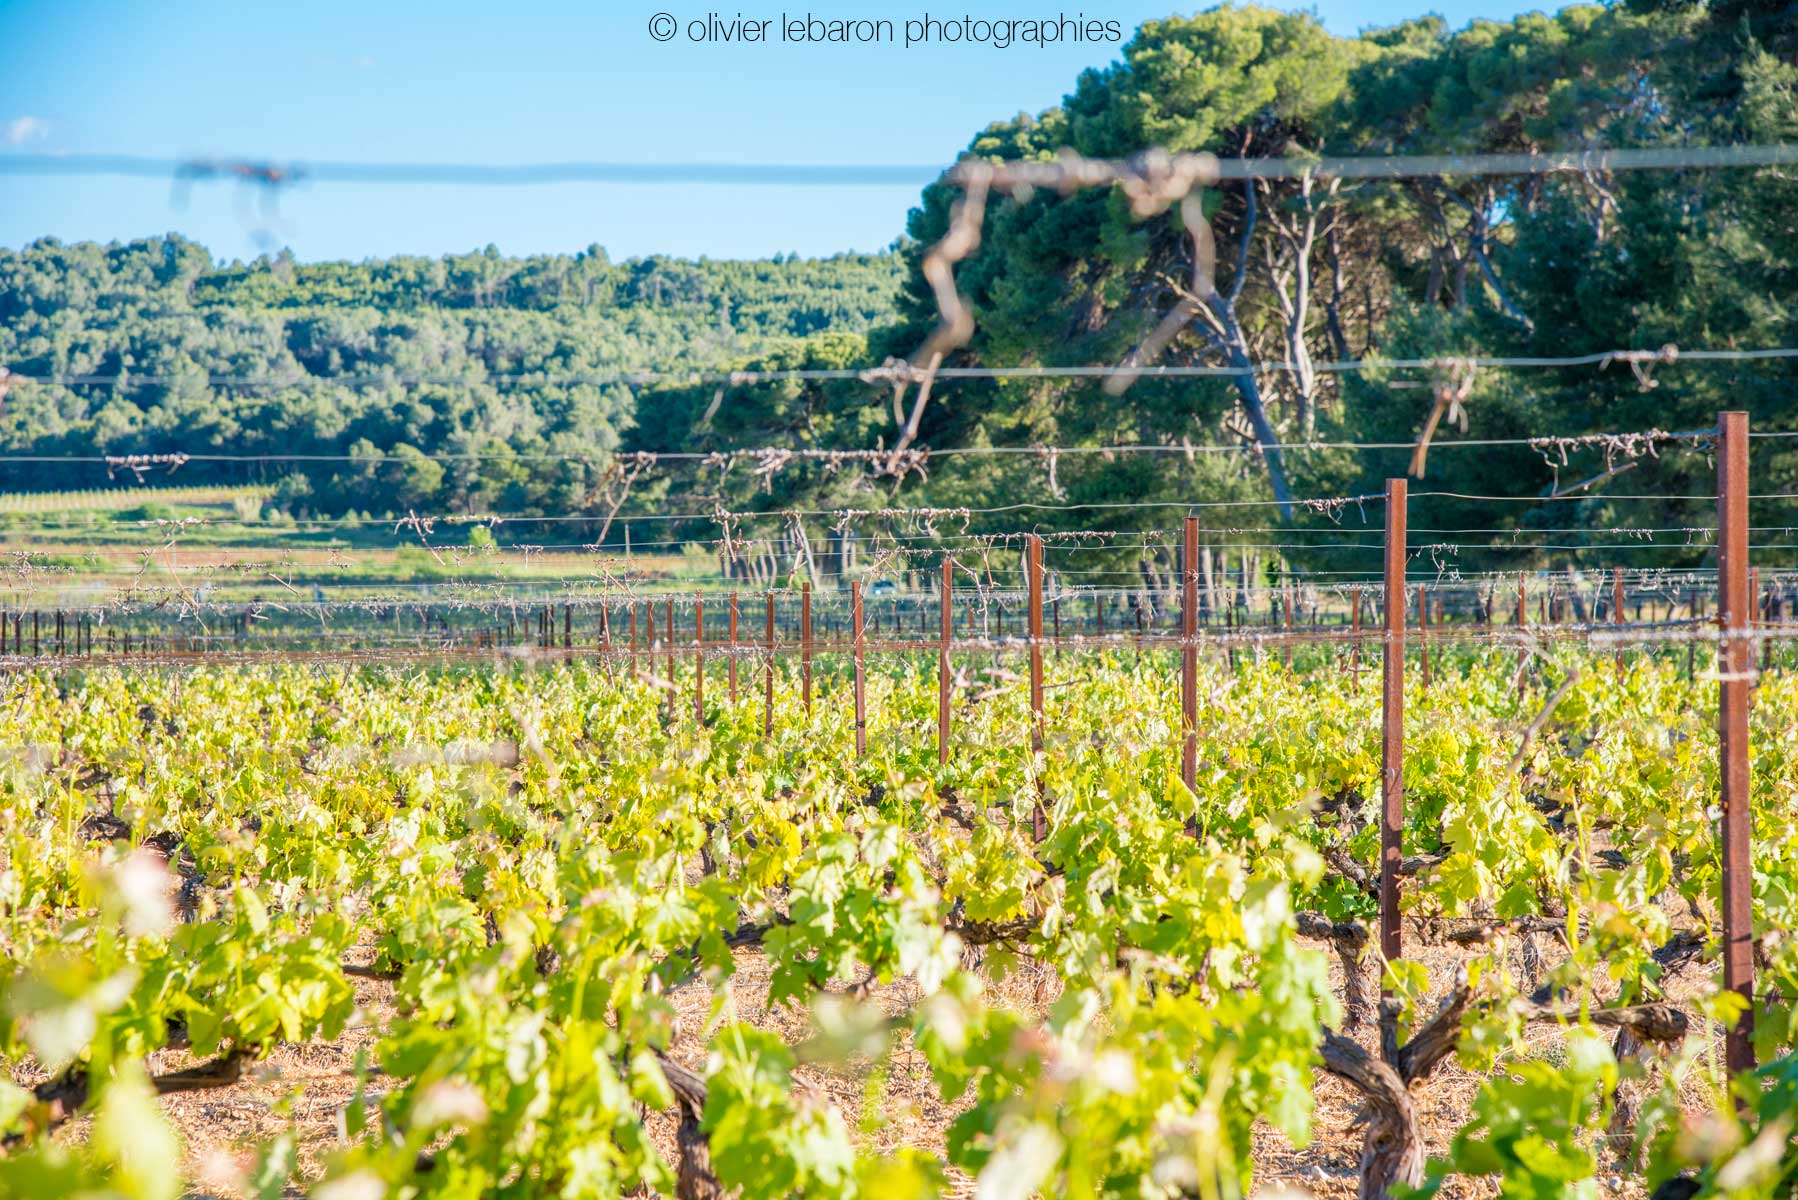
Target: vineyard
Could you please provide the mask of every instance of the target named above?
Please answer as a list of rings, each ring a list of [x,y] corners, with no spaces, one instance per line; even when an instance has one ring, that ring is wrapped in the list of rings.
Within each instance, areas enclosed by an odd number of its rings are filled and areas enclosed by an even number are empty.
[[[251,630],[255,604],[223,599],[177,610],[124,595],[78,613],[14,612],[5,699],[4,940],[9,960],[0,1195],[182,1194],[441,1195],[1241,1196],[1283,1185],[1329,1194],[1639,1191],[1773,1197],[1798,1181],[1791,1113],[1798,1100],[1798,948],[1792,884],[1798,675],[1785,669],[1786,580],[1725,552],[1716,570],[1423,575],[1402,479],[1374,499],[1385,577],[1228,582],[1187,517],[1169,593],[1122,588],[1115,567],[1075,565],[1103,538],[951,537],[885,552],[908,588],[681,593],[567,594],[555,601],[466,598],[442,611],[321,598],[295,623]],[[1692,451],[1719,461],[1720,544],[1747,539],[1747,422],[1729,413]],[[941,560],[934,595],[913,566]]]
[[[163,506],[230,508],[238,502],[259,506],[272,492],[271,488],[249,486],[229,487],[200,485],[191,487],[171,486],[127,486],[48,493],[0,493],[0,515],[42,515],[84,512],[114,512]]]
[[[0,121],[0,168],[89,220],[88,186],[170,187],[170,209],[227,186],[253,262],[189,237],[0,243],[0,1200],[1052,1200],[1798,1200],[1798,419],[1793,418],[1798,57],[1790,10],[1763,0],[1645,0],[1467,24],[1432,16],[1340,37],[1317,14],[1231,5],[1144,22],[1115,46],[991,46],[974,80],[933,62],[905,90],[906,139],[883,136],[789,57],[776,104],[711,40],[719,23],[657,12],[634,41],[506,22],[436,22],[433,39],[478,32],[483,75],[454,95],[339,40],[338,19],[307,14],[357,72],[259,106],[249,94],[309,53],[295,30],[242,57],[184,44],[260,123],[357,97],[309,162],[102,153],[39,116]],[[1059,105],[984,125],[941,171],[865,157],[932,141],[932,112],[1025,80],[1026,53],[1093,53]],[[849,238],[854,194],[916,200],[881,252],[721,259],[704,247],[795,235]],[[500,162],[433,162],[375,111],[397,96],[479,149],[483,129],[517,128]],[[788,106],[819,114],[805,147],[851,131],[855,162],[757,161],[756,137]],[[301,262],[286,243],[350,214],[393,223],[379,253]],[[702,115],[730,161],[676,162],[662,109]],[[85,32],[52,75],[142,77]],[[580,112],[580,138],[647,148],[644,162],[582,161],[548,125]],[[564,74],[655,102],[591,114],[549,90]],[[444,237],[472,212],[497,240],[470,254],[395,253]],[[697,246],[613,261],[597,230]],[[336,128],[418,158],[336,159]],[[512,35],[531,52],[530,88],[502,69]],[[770,218],[823,194],[811,228]]]
[[[148,1096],[233,1083],[290,1047],[340,1039],[378,985],[391,1021],[368,1042],[333,1140],[297,1099],[251,1171],[261,1195],[323,1172],[319,1195],[375,1195],[374,1179],[417,1195],[631,1191],[930,1195],[976,1178],[984,1194],[1239,1194],[1270,1173],[1354,1180],[1355,1154],[1306,1154],[1318,1068],[1365,1094],[1368,1156],[1407,1171],[1572,1185],[1611,1172],[1639,1133],[1653,1183],[1684,1169],[1749,1177],[1770,1195],[1794,1167],[1785,1154],[1792,1008],[1798,985],[1786,861],[1798,685],[1782,672],[1762,681],[1754,728],[1761,993],[1755,1038],[1779,1087],[1738,1120],[1716,1086],[1711,1021],[1734,1015],[1711,981],[1717,928],[1716,711],[1674,655],[1578,674],[1577,654],[1519,670],[1510,652],[1454,653],[1410,703],[1404,924],[1417,956],[1381,964],[1363,924],[1376,910],[1379,689],[1372,673],[1205,661],[1199,786],[1179,785],[1178,710],[1165,660],[1109,652],[1049,660],[1050,710],[1041,756],[1020,745],[1028,694],[982,672],[956,694],[957,735],[946,765],[934,754],[935,680],[903,666],[871,674],[866,756],[856,756],[850,708],[823,693],[808,713],[793,673],[777,673],[771,737],[758,696],[713,694],[704,723],[667,711],[657,681],[586,663],[509,672],[238,668],[13,676],[4,716],[9,745],[5,943],[15,967],[6,1051],[31,1056],[38,1081],[6,1103],[17,1147],[0,1168],[9,1195],[123,1178],[136,1194],[167,1195],[175,1150]],[[1483,1078],[1461,1123],[1426,1145],[1406,1090],[1454,1060]],[[96,1116],[83,1151],[51,1132],[90,1101]],[[1362,1048],[1367,1034],[1398,1041],[1396,1055]],[[1696,1095],[1711,1125],[1680,1120]]]

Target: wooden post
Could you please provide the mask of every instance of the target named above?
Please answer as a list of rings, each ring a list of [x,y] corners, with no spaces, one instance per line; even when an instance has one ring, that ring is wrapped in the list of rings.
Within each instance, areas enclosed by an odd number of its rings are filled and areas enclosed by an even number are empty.
[[[695,684],[694,699],[696,720],[703,726],[705,720],[704,697],[705,662],[705,644],[703,606],[703,595],[695,593],[695,635],[696,639],[694,655],[695,669]]]
[[[1621,568],[1613,568],[1612,577],[1612,590],[1611,617],[1613,626],[1620,626],[1624,624],[1625,594]],[[1625,659],[1622,645],[1619,641],[1615,656],[1617,670],[1621,675],[1625,669]]]
[[[1429,608],[1427,590],[1420,584],[1419,593],[1420,652],[1421,665],[1420,686],[1427,690],[1430,685],[1431,675],[1429,626]]]
[[[1443,631],[1444,636],[1438,640],[1437,647],[1435,651],[1435,669],[1437,674],[1441,673],[1442,659],[1446,651],[1448,639],[1447,634],[1448,623],[1445,614],[1445,600],[1439,596],[1435,599],[1435,617],[1437,628]]]
[[[1027,609],[1028,663],[1032,720],[1031,743],[1033,755],[1040,755],[1045,746],[1043,654],[1042,649],[1043,619],[1043,544],[1039,535],[1032,534],[1028,536],[1026,561],[1028,605]],[[1046,811],[1043,807],[1041,771],[1037,770],[1037,797],[1033,811],[1033,837],[1039,842],[1047,836]]]
[[[1362,658],[1361,620],[1362,600],[1362,589],[1357,585],[1352,594],[1351,624],[1352,650],[1351,670],[1353,686],[1358,689],[1358,684]]]
[[[1760,583],[1759,568],[1751,568],[1749,585],[1751,620],[1751,625],[1758,631],[1765,622],[1767,615],[1767,607],[1766,598]],[[1757,692],[1759,687],[1759,674],[1765,672],[1768,664],[1768,651],[1772,639],[1762,638],[1759,658],[1760,665],[1753,685]]]
[[[1689,682],[1695,680],[1695,667],[1696,639],[1689,639],[1687,644],[1688,650],[1686,658],[1686,676]],[[1695,623],[1701,615],[1699,605],[1700,597],[1695,587],[1689,589],[1688,611],[1690,619]],[[1718,666],[1721,667],[1721,659]]]
[[[1198,518],[1190,515],[1185,518],[1181,565],[1182,583],[1181,704],[1182,708],[1182,739],[1181,778],[1189,792],[1196,792],[1197,742],[1197,631],[1198,561]]]
[[[864,658],[864,640],[865,636],[863,603],[860,581],[851,583],[853,654],[853,687],[855,746],[858,760],[866,756],[866,712]]]
[[[1528,662],[1528,652],[1522,638],[1526,626],[1527,618],[1526,590],[1527,576],[1520,574],[1518,584],[1516,619],[1517,630],[1519,634],[1518,669],[1520,676]]]
[[[1719,600],[1720,760],[1722,823],[1722,898],[1724,988],[1740,994],[1745,1005],[1739,1021],[1726,1032],[1725,1057],[1730,1072],[1748,1071],[1756,1065],[1751,1040],[1753,1025],[1753,959],[1749,723],[1753,670],[1749,580],[1748,413],[1739,411],[1720,413],[1718,579]]]
[[[672,725],[677,716],[677,677],[675,631],[672,594],[665,598],[664,618],[665,664],[667,675],[666,702],[669,720]]]
[[[774,675],[774,660],[776,644],[775,601],[773,592],[766,592],[764,692],[764,738],[771,736],[773,727]]]
[[[811,583],[807,580],[802,586],[801,609],[801,671],[804,707],[809,717],[812,706],[812,668],[813,646],[812,595]]]
[[[946,554],[941,564],[940,609],[938,704],[938,748],[939,766],[948,762],[952,687],[950,649],[953,621],[952,598],[953,576],[953,562]]]
[[[1283,581],[1281,597],[1284,637],[1284,647],[1283,660],[1287,671],[1291,670],[1293,659],[1293,623],[1294,591],[1289,578]]]
[[[1380,941],[1382,954],[1388,961],[1399,958],[1401,950],[1401,930],[1399,906],[1399,873],[1402,860],[1403,792],[1404,645],[1407,604],[1405,593],[1407,483],[1403,477],[1387,480],[1384,558],[1384,621],[1382,717],[1382,808],[1380,882]]]
[[[563,637],[563,646],[564,650],[572,649],[572,604],[565,601],[564,608]]]
[[[738,666],[737,661],[739,606],[738,593],[733,590],[729,595],[728,628],[728,646],[729,652],[727,674],[729,699],[734,706],[738,698]]]
[[[602,600],[599,606],[599,622],[598,657],[605,665],[608,684],[615,682],[615,664],[613,660],[613,651],[610,626],[610,605]]]
[[[1225,625],[1226,659],[1229,670],[1234,673],[1236,666],[1235,636],[1236,626],[1236,606],[1233,595],[1225,607]]]

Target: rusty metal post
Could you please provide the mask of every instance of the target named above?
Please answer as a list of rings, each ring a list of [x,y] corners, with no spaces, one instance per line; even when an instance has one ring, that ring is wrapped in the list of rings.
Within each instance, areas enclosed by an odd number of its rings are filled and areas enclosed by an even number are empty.
[[[952,597],[953,577],[953,561],[946,555],[941,565],[940,601],[940,625],[938,667],[938,750],[939,766],[948,762],[952,687],[950,649],[953,621]]]
[[[703,605],[703,595],[695,593],[695,635],[696,639],[694,655],[695,671],[695,687],[694,694],[695,716],[699,724],[703,725],[705,720],[704,697],[705,663],[705,643]]]
[[[809,717],[812,706],[812,668],[813,646],[812,597],[811,582],[807,581],[802,585],[801,608],[801,671],[804,707]]]
[[[1751,1041],[1753,1026],[1753,959],[1749,723],[1753,671],[1749,576],[1748,413],[1739,411],[1719,413],[1720,437],[1717,453],[1719,477],[1718,589],[1719,593],[1720,766],[1722,821],[1722,899],[1724,988],[1742,996],[1745,1009],[1736,1024],[1726,1032],[1725,1059],[1731,1072],[1753,1069],[1755,1062]]]
[[[631,676],[634,680],[639,677],[639,649],[638,606],[634,601],[628,605],[630,650],[630,662]]]
[[[1181,778],[1189,792],[1196,792],[1197,742],[1197,668],[1198,518],[1189,514],[1184,523],[1181,567],[1182,581],[1182,605],[1181,692],[1182,730]]]
[[[866,710],[864,656],[865,631],[863,602],[860,581],[854,581],[851,585],[853,652],[853,686],[855,742],[857,759],[864,757],[866,752]]]
[[[737,661],[739,610],[739,595],[734,589],[729,595],[728,624],[728,636],[727,683],[729,700],[734,705],[738,698],[738,665]]]
[[[766,595],[764,684],[764,737],[771,737],[773,726],[774,678],[774,660],[776,645],[775,602],[774,593],[770,590]]]
[[[1043,619],[1043,545],[1041,537],[1032,533],[1028,538],[1026,560],[1028,603],[1027,611],[1028,663],[1032,720],[1031,746],[1034,755],[1042,754],[1045,744],[1043,654],[1042,649]],[[1046,812],[1043,805],[1042,782],[1039,770],[1037,781],[1037,796],[1033,813],[1033,837],[1040,842],[1047,834]]]
[[[1398,959],[1402,948],[1399,903],[1399,873],[1402,860],[1405,625],[1408,606],[1405,594],[1407,481],[1401,478],[1387,480],[1384,558],[1384,624],[1382,715],[1382,802],[1380,882],[1380,946],[1386,960]]]

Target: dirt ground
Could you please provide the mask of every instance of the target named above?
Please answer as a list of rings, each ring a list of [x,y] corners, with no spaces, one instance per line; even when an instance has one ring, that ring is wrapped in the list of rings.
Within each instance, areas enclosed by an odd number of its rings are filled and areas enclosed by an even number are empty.
[[[300,1172],[288,1194],[299,1198],[342,1137],[342,1112],[355,1090],[354,1066],[359,1051],[373,1058],[380,1031],[394,1014],[390,983],[356,977],[359,1016],[337,1041],[282,1046],[232,1087],[164,1096],[160,1103],[183,1139],[190,1200],[230,1200],[240,1194],[256,1145],[292,1126],[300,1143]],[[1319,1071],[1315,1080],[1316,1107],[1311,1143],[1300,1150],[1270,1126],[1257,1127],[1254,1146],[1257,1191],[1267,1195],[1302,1192],[1326,1199],[1355,1195],[1362,1132],[1356,1095],[1345,1083]],[[904,1144],[940,1154],[946,1129],[958,1111],[939,1100],[922,1057],[902,1040],[892,1059],[880,1122],[869,1140],[882,1150]],[[1431,1153],[1439,1154],[1464,1120],[1480,1080],[1450,1060],[1414,1092]],[[732,991],[737,1016],[795,1043],[806,1035],[809,1017],[795,1005],[768,1009],[769,964],[758,950],[740,950]],[[670,1057],[695,1068],[704,1067],[704,1023],[712,997],[703,983],[692,983],[674,994],[680,1027]],[[865,1078],[852,1069],[829,1070],[801,1066],[796,1079],[836,1106],[852,1130],[859,1129]],[[1053,972],[1027,965],[994,987],[988,997],[1040,1015],[1056,998]],[[1457,946],[1407,943],[1408,954],[1424,962],[1443,989],[1467,953]],[[902,980],[870,990],[868,998],[895,1016],[919,999],[914,983]],[[1632,1200],[1646,1193],[1620,1164],[1606,1162],[1599,1177],[1611,1194]],[[1451,1179],[1441,1193],[1448,1200],[1497,1194],[1490,1180]],[[653,1114],[651,1131],[673,1162],[673,1115]],[[164,1051],[153,1057],[149,1068],[159,1072],[193,1065],[186,1053]],[[1529,1027],[1530,1042],[1549,1054],[1560,1034],[1552,1025]],[[951,1170],[953,1195],[973,1195],[974,1180]],[[1373,1046],[1374,1030],[1364,1027],[1353,1032],[1364,1045]],[[80,1139],[85,1121],[67,1126],[61,1136]],[[1695,991],[1703,972],[1693,970],[1686,986]],[[1332,967],[1333,983],[1341,996],[1341,968]],[[380,1092],[378,1076],[369,1091]]]

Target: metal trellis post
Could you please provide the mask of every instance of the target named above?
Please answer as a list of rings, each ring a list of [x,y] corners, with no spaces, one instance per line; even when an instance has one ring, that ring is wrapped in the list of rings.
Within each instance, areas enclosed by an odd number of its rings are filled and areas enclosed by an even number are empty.
[[[1753,958],[1749,724],[1753,670],[1749,580],[1748,413],[1728,412],[1719,414],[1720,438],[1717,454],[1719,481],[1718,589],[1719,593],[1720,766],[1722,821],[1722,910],[1724,987],[1741,995],[1745,1010],[1726,1034],[1725,1060],[1731,1072],[1749,1070],[1755,1065],[1752,1041]]]
[[[946,764],[949,756],[949,737],[951,713],[951,691],[952,687],[950,649],[953,621],[952,597],[953,577],[953,562],[946,555],[941,565],[940,604],[940,624],[938,674],[938,756],[940,765]]]
[[[1182,616],[1181,681],[1182,733],[1181,778],[1188,791],[1196,791],[1197,741],[1196,715],[1197,710],[1197,622],[1198,568],[1198,518],[1190,515],[1185,520],[1181,562],[1183,611]]]
[[[1384,558],[1384,614],[1385,632],[1383,652],[1381,853],[1379,886],[1381,954],[1388,960],[1398,959],[1401,949],[1399,883],[1402,854],[1403,805],[1404,647],[1407,604],[1405,593],[1407,481],[1401,478],[1387,480]]]

